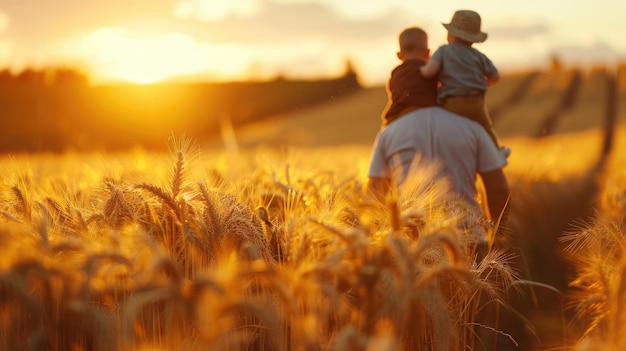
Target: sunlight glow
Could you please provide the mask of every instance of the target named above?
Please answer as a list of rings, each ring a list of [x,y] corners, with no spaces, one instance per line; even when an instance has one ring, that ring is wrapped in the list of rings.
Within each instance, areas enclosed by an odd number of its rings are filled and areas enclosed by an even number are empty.
[[[0,64],[5,64],[3,63],[8,62],[11,57],[12,50],[12,46],[10,42],[0,40]]]
[[[11,42],[7,40],[0,39],[0,65],[7,61],[11,58],[12,48]],[[0,11],[0,34],[6,31],[9,26],[10,22],[9,16]]]
[[[198,56],[194,54],[196,44],[194,39],[189,36],[178,33],[167,33],[159,36],[143,38],[138,36],[134,36],[121,29],[104,28],[98,31],[93,35],[93,44],[99,49],[95,54],[100,73],[113,78],[141,84],[154,83],[174,76],[187,75],[196,73],[204,68],[204,64]]]
[[[139,84],[149,84],[177,78],[201,79],[207,77],[219,79],[220,76],[239,77],[246,73],[249,69],[250,51],[238,46],[227,44],[200,44],[192,37],[183,33],[171,32],[155,34],[136,33],[123,28],[115,28],[107,27],[99,29],[82,38],[74,48],[87,57],[86,61],[91,63],[91,71],[96,82],[109,81],[124,81]]]
[[[9,26],[10,22],[10,20],[9,16],[4,13],[0,11],[0,33],[4,32]]]

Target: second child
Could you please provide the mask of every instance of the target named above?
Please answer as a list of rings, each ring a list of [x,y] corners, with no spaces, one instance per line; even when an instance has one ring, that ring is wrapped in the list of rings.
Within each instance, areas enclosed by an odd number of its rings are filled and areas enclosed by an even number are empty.
[[[403,30],[398,37],[399,49],[396,56],[403,62],[395,68],[394,67],[386,87],[388,96],[388,102],[382,114],[383,126],[387,125],[403,115],[418,108],[428,107],[437,105],[437,78],[426,78],[421,75],[420,69],[426,62],[429,58],[428,40],[426,32],[420,28],[416,27],[410,27]]]
[[[477,12],[468,10],[460,10],[455,12],[450,23],[442,25],[448,30],[447,38],[448,44],[440,47],[436,50],[425,65],[421,67],[421,74],[425,77],[437,77],[440,83],[437,96],[438,103],[448,110],[476,121],[484,127],[491,138],[505,156],[510,155],[510,148],[500,146],[497,136],[493,127],[492,122],[485,105],[485,94],[488,88],[498,82],[500,78],[499,72],[491,60],[483,53],[472,47],[474,43],[484,42],[487,38],[487,34],[481,31],[481,17]]]

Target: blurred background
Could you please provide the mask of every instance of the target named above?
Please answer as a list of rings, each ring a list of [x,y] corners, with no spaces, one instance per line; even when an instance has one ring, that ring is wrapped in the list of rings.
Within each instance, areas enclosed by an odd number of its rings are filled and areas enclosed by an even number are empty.
[[[70,149],[115,149],[133,147],[162,148],[169,134],[181,132],[203,139],[211,139],[231,129],[340,100],[357,92],[366,92],[365,97],[333,118],[316,124],[342,123],[351,119],[369,121],[368,128],[362,139],[345,141],[370,143],[379,125],[379,116],[386,99],[383,87],[390,72],[397,63],[397,35],[405,27],[419,25],[429,33],[431,51],[445,43],[446,32],[441,23],[449,22],[455,10],[469,8],[480,13],[483,20],[482,30],[489,34],[488,40],[475,46],[491,58],[505,76],[561,67],[576,67],[587,72],[602,67],[613,72],[626,57],[626,42],[620,36],[626,29],[622,16],[626,11],[626,3],[615,1],[528,1],[524,3],[480,1],[449,1],[437,3],[407,1],[255,0],[216,1],[212,0],[96,0],[88,2],[73,0],[2,0],[0,11],[0,151],[62,151]],[[309,113],[306,118],[313,126],[318,116]],[[248,134],[262,133],[261,129],[246,129]]]

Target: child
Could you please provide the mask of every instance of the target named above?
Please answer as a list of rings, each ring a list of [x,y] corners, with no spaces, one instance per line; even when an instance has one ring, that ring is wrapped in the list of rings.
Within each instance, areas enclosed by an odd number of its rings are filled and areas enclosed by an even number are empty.
[[[436,105],[437,84],[438,84],[436,77],[430,78],[424,78],[420,72],[420,67],[424,65],[428,59],[430,52],[428,48],[426,32],[419,28],[415,27],[411,27],[402,31],[399,36],[399,45],[400,51],[397,52],[397,57],[403,62],[393,70],[387,85],[388,102],[386,107],[382,114],[383,126],[387,125],[399,117],[415,109]]]
[[[484,103],[484,96],[488,87],[498,82],[500,78],[498,71],[490,59],[484,54],[472,47],[473,43],[485,42],[488,34],[481,32],[481,19],[479,14],[473,11],[465,10],[460,10],[455,12],[449,24],[443,24],[448,32],[447,39],[449,44],[444,45],[437,49],[428,62],[421,69],[421,74],[425,77],[438,77],[440,83],[437,100],[447,110],[469,118],[481,124],[504,155],[508,157],[511,151],[509,147],[501,147]]]

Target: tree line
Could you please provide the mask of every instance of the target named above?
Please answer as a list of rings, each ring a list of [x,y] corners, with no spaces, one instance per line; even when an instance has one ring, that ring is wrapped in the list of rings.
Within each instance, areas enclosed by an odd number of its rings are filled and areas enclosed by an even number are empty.
[[[0,71],[0,128],[0,152],[87,150],[99,149],[112,150],[140,147],[151,149],[160,149],[169,135],[184,132],[189,136],[201,139],[216,136],[219,132],[220,122],[226,119],[234,126],[327,101],[340,98],[361,88],[355,71],[348,65],[345,73],[339,77],[315,80],[296,80],[280,77],[267,81],[249,81],[214,83],[208,82],[184,83],[164,83],[148,85],[116,84],[93,86],[86,75],[71,69],[27,69],[15,75],[7,70]]]

